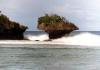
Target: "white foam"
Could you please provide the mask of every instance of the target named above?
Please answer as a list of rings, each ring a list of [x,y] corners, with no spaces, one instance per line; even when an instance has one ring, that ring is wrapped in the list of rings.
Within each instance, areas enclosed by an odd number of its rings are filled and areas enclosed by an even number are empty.
[[[45,34],[43,35],[37,36],[31,35],[27,35],[27,39],[30,39],[28,40],[0,40],[0,44],[59,44],[63,45],[61,44],[66,45],[78,45],[86,47],[89,46],[91,47],[98,46],[99,48],[100,44],[100,36],[98,35],[96,35],[91,33],[85,32],[87,33],[81,33],[77,35],[66,37],[68,36],[62,37],[62,38],[51,41],[43,41],[49,39],[48,37],[49,36]],[[39,40],[40,41],[35,41],[35,40]]]
[[[55,42],[59,41],[63,41],[65,43],[63,44],[72,45],[77,45],[90,46],[100,46],[100,36],[98,35],[97,35],[90,33],[86,32],[88,33],[83,33],[76,35],[72,37],[63,37],[59,39],[54,40]]]
[[[43,41],[49,39],[48,35],[46,34],[42,34],[44,35],[37,35],[39,36],[33,35],[28,35],[24,36],[27,38],[25,39],[34,40],[32,41],[36,40]]]

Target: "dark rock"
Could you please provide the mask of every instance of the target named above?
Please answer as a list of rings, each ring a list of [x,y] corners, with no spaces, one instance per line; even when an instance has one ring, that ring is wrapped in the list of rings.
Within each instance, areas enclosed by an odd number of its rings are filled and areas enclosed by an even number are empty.
[[[39,30],[43,30],[49,34],[49,38],[52,39],[60,38],[61,37],[67,34],[70,34],[72,31],[80,29],[77,27],[77,26],[67,20],[63,17],[61,17],[55,14],[54,15],[50,15],[50,17],[47,13],[45,16],[39,18],[38,21],[38,28]]]
[[[24,39],[24,35],[23,34],[27,28],[27,27],[19,24],[19,23],[9,20],[10,19],[6,16],[2,14],[0,14],[0,39],[7,39],[18,40],[16,39],[20,40]]]
[[[34,41],[38,41],[40,40],[36,40]]]
[[[46,40],[43,40],[47,42],[49,41],[53,41],[50,39]]]
[[[55,39],[60,38],[65,35],[68,34],[69,34],[73,31],[63,30],[56,30],[47,32],[49,35],[50,40],[51,39]]]

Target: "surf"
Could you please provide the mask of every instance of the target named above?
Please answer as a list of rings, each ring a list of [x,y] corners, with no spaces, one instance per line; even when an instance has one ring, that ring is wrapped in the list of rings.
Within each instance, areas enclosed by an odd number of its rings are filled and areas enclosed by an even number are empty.
[[[0,40],[0,44],[24,44],[22,45],[29,44],[54,44],[58,45],[56,44],[61,45],[72,45],[87,46],[92,46],[90,47],[94,46],[98,46],[99,48],[100,44],[100,35],[98,35],[88,32],[83,32],[85,33],[81,33],[74,35],[68,35],[70,36],[67,35],[61,38],[52,40],[53,41],[44,41],[49,39],[48,34],[36,35],[25,35],[25,38],[27,38],[27,40]]]
[[[100,36],[98,35],[87,32],[83,33],[82,33],[72,36],[66,37],[66,36],[59,39],[54,40],[54,42],[61,41],[65,42],[64,43],[64,44],[69,45],[77,45],[90,46],[100,46]]]
[[[80,33],[72,36],[68,35],[70,36],[67,35],[61,38],[52,40],[51,42],[46,42],[49,44],[53,44],[51,43],[56,44],[60,43],[58,44],[71,45],[76,45],[89,46],[100,46],[100,36],[95,34],[93,34],[89,32],[83,32],[85,33]],[[35,36],[28,36],[28,39],[32,41],[35,40],[33,41],[37,40],[42,41],[49,39],[48,35],[46,33],[45,35]],[[45,42],[44,43],[45,45]]]

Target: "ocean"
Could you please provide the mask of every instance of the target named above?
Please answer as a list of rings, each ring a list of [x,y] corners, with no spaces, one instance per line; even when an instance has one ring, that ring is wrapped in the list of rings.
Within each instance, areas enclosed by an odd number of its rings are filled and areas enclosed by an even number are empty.
[[[59,39],[54,40],[50,41],[43,41],[48,39],[48,34],[42,31],[28,31],[24,33],[26,39],[29,39],[27,40],[0,40],[0,70],[100,70],[100,32],[98,31],[78,31],[72,32],[69,36],[67,35]]]

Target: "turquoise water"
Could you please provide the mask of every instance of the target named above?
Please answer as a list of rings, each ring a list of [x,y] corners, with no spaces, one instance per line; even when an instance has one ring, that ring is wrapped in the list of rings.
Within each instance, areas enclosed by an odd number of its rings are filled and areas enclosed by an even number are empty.
[[[77,49],[73,48],[61,48],[63,49],[59,48],[18,48],[12,47],[6,48],[8,47],[3,48],[5,47],[0,47],[0,70],[100,70],[100,49],[85,49],[75,48]],[[39,46],[37,45],[32,45],[35,46]],[[41,46],[43,46],[42,44]],[[55,44],[54,46],[56,46]]]

